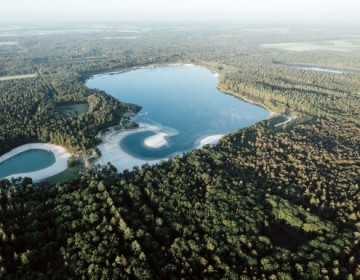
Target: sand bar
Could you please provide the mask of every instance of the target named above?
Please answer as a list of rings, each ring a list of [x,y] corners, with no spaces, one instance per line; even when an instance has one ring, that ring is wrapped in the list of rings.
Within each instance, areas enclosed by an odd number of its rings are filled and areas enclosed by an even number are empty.
[[[49,177],[53,176],[61,172],[66,170],[68,167],[67,161],[71,154],[64,148],[60,146],[52,144],[44,143],[32,143],[30,144],[26,144],[18,147],[5,154],[0,157],[0,163],[20,153],[33,149],[39,149],[49,151],[53,153],[55,157],[56,162],[47,168],[36,171],[24,173],[13,174],[4,178],[8,178],[7,179],[19,177],[28,177],[32,178],[35,183]]]
[[[154,148],[156,149],[161,148],[168,145],[168,143],[165,137],[168,136],[166,133],[162,132],[159,133],[149,137],[144,140],[144,145],[150,148]]]

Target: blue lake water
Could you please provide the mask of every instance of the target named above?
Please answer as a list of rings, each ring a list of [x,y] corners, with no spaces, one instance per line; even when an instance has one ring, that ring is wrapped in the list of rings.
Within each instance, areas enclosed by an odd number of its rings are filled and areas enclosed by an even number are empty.
[[[103,90],[121,101],[141,105],[144,109],[132,120],[138,123],[154,126],[155,130],[137,132],[126,136],[119,144],[124,151],[138,158],[151,160],[165,158],[175,154],[190,150],[198,146],[200,140],[208,136],[229,133],[241,128],[247,127],[269,117],[269,112],[262,108],[221,92],[216,87],[219,79],[211,72],[201,67],[184,66],[167,66],[155,68],[139,69],[123,73],[113,73],[94,76],[85,83],[88,87]],[[159,133],[164,133],[166,141],[166,145],[159,147],[146,145],[146,139]]]
[[[31,150],[25,151],[14,156],[0,163],[0,178],[6,177],[14,174],[31,172],[43,169],[48,167],[55,163],[56,159],[55,160],[55,155],[51,152],[45,150],[39,149],[33,149]]]

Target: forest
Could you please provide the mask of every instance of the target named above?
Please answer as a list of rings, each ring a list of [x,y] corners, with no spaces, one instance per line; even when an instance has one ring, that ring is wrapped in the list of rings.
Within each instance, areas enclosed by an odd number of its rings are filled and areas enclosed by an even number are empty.
[[[324,51],[294,52],[260,47],[261,44],[287,41],[340,39],[342,30],[334,28],[321,33],[298,32],[290,33],[251,33],[240,28],[188,28],[174,31],[174,27],[134,31],[137,40],[122,40],[116,31],[107,29],[78,33],[50,34],[40,37],[14,37],[19,43],[16,47],[0,46],[1,77],[37,73],[37,77],[0,81],[0,155],[21,144],[38,141],[59,144],[76,153],[85,153],[99,143],[95,135],[103,129],[117,124],[125,113],[138,111],[140,106],[122,103],[103,92],[86,88],[83,82],[93,74],[152,64],[192,63],[204,66],[220,74],[219,87],[223,92],[244,98],[279,113],[294,116],[293,120],[285,125],[275,126],[283,117],[277,116],[227,135],[216,145],[208,145],[152,166],[146,165],[119,173],[111,164],[82,171],[78,178],[51,185],[45,181],[37,184],[25,179],[20,185],[8,180],[0,181],[0,279],[330,279],[360,279],[360,71],[360,52],[330,52]],[[322,67],[339,67],[350,70],[341,74],[303,70],[294,64],[313,64],[315,60]],[[77,115],[64,115],[61,108],[72,104],[87,104],[87,112]]]

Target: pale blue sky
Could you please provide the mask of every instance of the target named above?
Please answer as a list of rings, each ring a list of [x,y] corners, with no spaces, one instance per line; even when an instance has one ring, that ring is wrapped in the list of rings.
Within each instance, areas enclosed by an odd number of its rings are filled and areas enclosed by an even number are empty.
[[[154,20],[162,21],[173,20],[199,20],[203,21],[212,20],[218,21],[223,20],[235,20],[240,19],[249,20],[304,20],[333,20],[337,22],[348,21],[358,21],[360,17],[360,0],[354,0],[241,0],[120,0],[0,0],[0,20],[117,20],[121,21]]]

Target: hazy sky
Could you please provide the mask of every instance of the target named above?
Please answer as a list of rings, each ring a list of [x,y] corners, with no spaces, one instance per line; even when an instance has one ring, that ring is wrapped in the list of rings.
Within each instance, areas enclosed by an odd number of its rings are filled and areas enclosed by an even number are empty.
[[[339,23],[346,21],[360,21],[360,0],[237,0],[0,0],[0,20],[10,20],[14,21],[25,20],[57,20],[107,20],[130,21],[147,20],[165,21],[169,20],[182,21],[198,21],[245,20],[301,20],[305,21],[312,20],[333,20]]]

